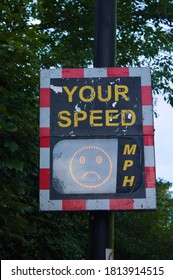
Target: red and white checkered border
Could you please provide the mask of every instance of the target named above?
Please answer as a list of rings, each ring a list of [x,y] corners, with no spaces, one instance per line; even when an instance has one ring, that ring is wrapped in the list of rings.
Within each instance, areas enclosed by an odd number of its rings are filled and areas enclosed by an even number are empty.
[[[140,68],[137,67],[133,68],[83,68],[61,69],[42,69],[40,77],[40,211],[75,211],[98,210],[129,210],[156,209],[156,185],[155,166],[154,143],[153,107],[152,106],[152,90],[151,83],[150,68],[146,67]],[[144,142],[144,157],[145,173],[146,195],[146,199],[97,199],[69,200],[50,200],[50,78],[88,78],[90,77],[141,77],[142,95],[143,132]]]

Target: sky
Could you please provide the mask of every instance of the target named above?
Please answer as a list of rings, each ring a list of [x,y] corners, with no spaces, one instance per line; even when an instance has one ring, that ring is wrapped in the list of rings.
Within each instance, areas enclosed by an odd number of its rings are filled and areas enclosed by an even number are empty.
[[[154,118],[155,136],[155,149],[156,169],[156,178],[158,179],[160,178],[170,182],[173,183],[173,108],[168,104],[164,101],[162,96],[157,96],[158,99],[157,104],[154,108],[159,115],[159,116]]]

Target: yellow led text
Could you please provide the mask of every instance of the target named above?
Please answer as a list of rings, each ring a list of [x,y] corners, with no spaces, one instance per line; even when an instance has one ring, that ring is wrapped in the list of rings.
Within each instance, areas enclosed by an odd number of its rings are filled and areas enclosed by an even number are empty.
[[[131,126],[135,123],[136,119],[136,115],[134,111],[132,110],[105,110],[103,113],[103,110],[91,110],[88,112],[81,110],[78,112],[79,111],[75,111],[72,113],[66,110],[65,110],[58,112],[58,125],[61,127],[68,127],[72,125],[75,127],[78,127],[80,122],[81,124],[84,120],[88,122],[90,126],[97,127],[105,126],[110,127],[116,127],[120,125],[123,126]],[[127,120],[126,115],[126,114],[130,114],[131,118]]]
[[[71,88],[70,90],[67,86],[63,86],[63,88],[66,94],[67,94],[68,102],[73,102],[73,96],[74,94],[78,94],[79,95],[79,99],[84,102],[92,102],[95,98],[97,96],[99,101],[102,102],[107,102],[111,100],[113,96],[114,101],[118,102],[120,99],[120,97],[124,99],[125,101],[129,101],[129,97],[127,96],[128,92],[128,87],[125,85],[117,85],[113,86],[109,85],[107,87],[107,96],[105,97],[103,97],[103,90],[101,85],[99,85],[95,88],[89,85],[86,86],[84,86],[79,89],[78,90],[78,86],[73,86],[72,90]],[[85,94],[89,92],[90,92],[90,96],[86,98]]]
[[[130,155],[134,156],[136,154],[137,144],[131,144],[133,145],[126,144],[124,147],[123,155]],[[123,181],[122,185],[123,187],[127,187],[128,186],[133,187],[135,180],[135,176],[133,175],[134,176],[129,176],[125,175]],[[132,156],[132,159],[129,160],[129,159],[124,160],[123,169],[124,172],[128,170],[128,168],[130,168],[134,165],[134,161]]]

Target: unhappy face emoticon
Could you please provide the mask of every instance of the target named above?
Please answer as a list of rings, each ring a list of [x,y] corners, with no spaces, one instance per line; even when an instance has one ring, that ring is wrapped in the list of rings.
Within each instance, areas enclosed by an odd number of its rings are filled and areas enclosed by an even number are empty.
[[[64,139],[56,143],[53,150],[53,165],[52,182],[53,190],[55,190],[59,193],[66,194],[77,194],[112,193],[116,192],[117,164],[118,152],[118,139]]]
[[[80,186],[86,188],[98,188],[105,184],[108,181],[112,174],[112,161],[110,155],[102,148],[98,146],[92,145],[87,145],[78,149],[72,156],[69,164],[70,174],[74,181]]]

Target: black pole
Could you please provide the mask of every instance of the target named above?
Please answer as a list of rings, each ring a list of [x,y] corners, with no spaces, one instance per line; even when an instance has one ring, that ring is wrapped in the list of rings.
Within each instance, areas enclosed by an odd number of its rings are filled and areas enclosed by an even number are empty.
[[[94,62],[94,67],[115,67],[115,56],[116,52],[115,50],[116,42],[115,44],[116,34],[116,0],[96,0],[95,21],[95,39]],[[106,260],[106,249],[114,249],[114,213],[107,211],[93,211],[90,215],[90,254],[89,258],[92,260]]]
[[[115,49],[116,43],[115,45],[116,33],[116,0],[96,0],[95,15],[95,40],[94,61],[94,67],[114,67],[115,65]]]

